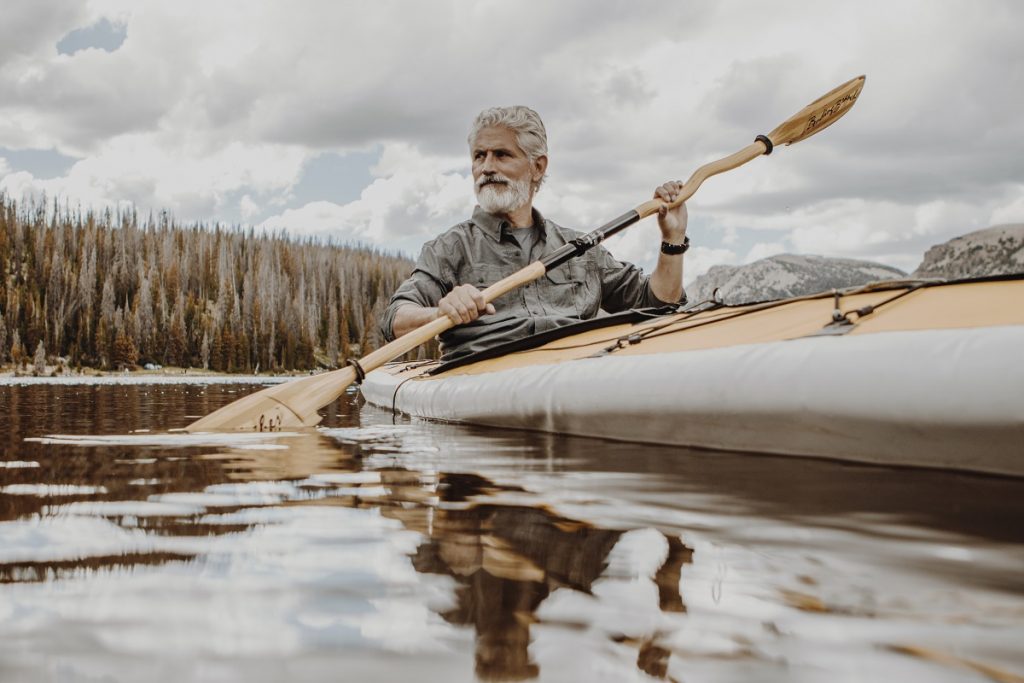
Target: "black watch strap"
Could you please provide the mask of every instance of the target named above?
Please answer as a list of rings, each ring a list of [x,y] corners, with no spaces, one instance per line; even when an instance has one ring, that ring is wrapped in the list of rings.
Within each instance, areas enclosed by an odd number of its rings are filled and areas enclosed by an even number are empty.
[[[679,255],[685,253],[688,249],[690,245],[690,241],[688,236],[685,236],[682,244],[673,244],[663,241],[661,244],[661,253],[669,255]]]

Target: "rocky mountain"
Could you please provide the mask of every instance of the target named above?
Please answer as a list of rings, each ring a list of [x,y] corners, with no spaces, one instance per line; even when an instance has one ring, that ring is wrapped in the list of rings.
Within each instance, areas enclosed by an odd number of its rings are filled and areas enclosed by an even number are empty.
[[[712,267],[708,272],[700,276],[686,289],[688,298],[691,303],[712,299],[714,290],[718,288],[725,303],[731,304],[774,299],[817,293],[831,289],[855,286],[875,281],[904,278],[906,274],[899,269],[873,262],[808,255],[779,254],[741,266],[720,265]]]
[[[913,273],[913,277],[951,279],[1017,273],[1024,272],[1024,223],[995,226],[962,235],[942,244],[931,247],[925,254],[923,261]]]

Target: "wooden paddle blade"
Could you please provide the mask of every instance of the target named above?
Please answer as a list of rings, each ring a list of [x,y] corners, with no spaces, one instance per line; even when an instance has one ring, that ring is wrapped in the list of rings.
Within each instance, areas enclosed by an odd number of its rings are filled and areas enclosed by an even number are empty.
[[[292,380],[257,392],[221,408],[184,428],[188,432],[211,431],[276,431],[281,429],[314,426],[321,421],[317,411],[340,397],[356,379],[356,370],[350,366],[333,371]],[[358,361],[364,372],[368,373],[384,364],[414,349],[453,326],[453,321],[442,316],[372,352]],[[520,273],[529,271],[539,278],[545,272],[543,265],[537,262],[523,269]],[[514,274],[484,291],[488,292],[518,275]],[[504,292],[495,290],[492,299]]]
[[[865,76],[861,75],[839,86],[807,106],[774,129],[767,137],[771,140],[773,145],[792,144],[811,136],[833,124],[851,108],[858,98],[866,80]]]
[[[257,431],[261,432],[315,426],[321,419],[317,411],[339,397],[356,379],[354,368],[348,367],[291,381],[255,392],[219,409],[187,426],[184,431],[193,432],[220,431]]]

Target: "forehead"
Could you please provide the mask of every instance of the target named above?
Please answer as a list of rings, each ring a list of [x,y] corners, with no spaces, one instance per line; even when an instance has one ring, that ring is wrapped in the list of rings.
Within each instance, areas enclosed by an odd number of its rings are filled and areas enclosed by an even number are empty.
[[[522,153],[515,136],[512,130],[504,126],[483,127],[477,135],[473,143],[472,150],[486,150],[503,149],[516,151]]]

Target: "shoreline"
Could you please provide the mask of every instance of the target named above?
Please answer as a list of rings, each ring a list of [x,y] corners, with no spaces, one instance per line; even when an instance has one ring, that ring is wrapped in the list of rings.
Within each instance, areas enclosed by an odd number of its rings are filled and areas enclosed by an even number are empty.
[[[264,374],[233,374],[197,369],[171,369],[110,372],[88,369],[75,373],[53,374],[49,367],[46,373],[38,375],[28,372],[16,372],[7,367],[0,371],[0,386],[11,386],[49,384],[72,385],[98,385],[193,384],[277,384],[302,376],[307,376],[312,373]]]

